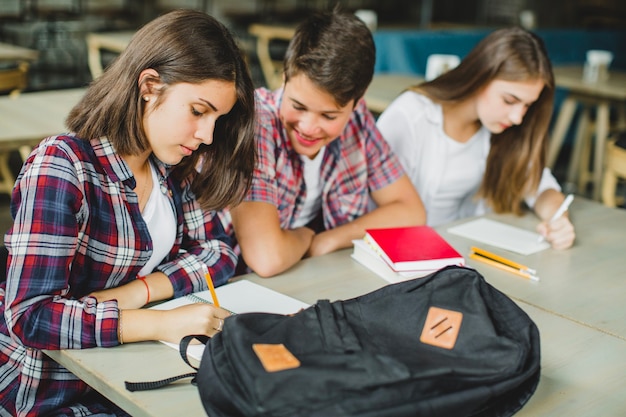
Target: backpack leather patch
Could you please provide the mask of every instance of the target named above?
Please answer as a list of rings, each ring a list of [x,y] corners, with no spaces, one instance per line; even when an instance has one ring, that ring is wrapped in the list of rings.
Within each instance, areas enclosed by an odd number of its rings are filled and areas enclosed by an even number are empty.
[[[459,312],[430,306],[420,338],[420,342],[447,349],[452,349],[455,345],[461,325],[463,314]]]
[[[267,372],[275,372],[289,369],[298,368],[300,365],[300,361],[286,348],[284,344],[253,344],[252,348]]]

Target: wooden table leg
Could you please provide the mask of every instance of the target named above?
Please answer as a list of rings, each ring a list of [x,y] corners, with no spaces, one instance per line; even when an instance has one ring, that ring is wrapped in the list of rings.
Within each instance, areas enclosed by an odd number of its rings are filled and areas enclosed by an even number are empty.
[[[547,156],[547,166],[553,169],[571,123],[577,106],[577,101],[569,95],[563,102],[552,133]]]
[[[586,179],[586,175],[581,172],[584,165],[588,171],[589,160],[584,151],[589,139],[588,133],[590,122],[590,112],[588,107],[583,105],[581,113],[579,117],[576,133],[572,150],[567,170],[566,183],[573,185],[578,183],[579,191],[585,187],[581,185]]]
[[[101,75],[103,71],[103,67],[101,59],[100,44],[98,40],[92,36],[88,34],[86,38],[87,47],[88,65],[92,78],[94,79]]]
[[[596,119],[596,133],[594,155],[593,178],[593,199],[597,201],[600,200],[602,177],[604,166],[604,157],[608,134],[610,121],[610,111],[609,101],[603,100],[598,105]]]

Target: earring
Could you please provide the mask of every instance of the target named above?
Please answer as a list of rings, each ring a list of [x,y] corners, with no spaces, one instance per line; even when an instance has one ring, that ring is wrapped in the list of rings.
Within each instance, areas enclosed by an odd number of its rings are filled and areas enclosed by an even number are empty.
[[[150,97],[146,95],[144,97],[143,95],[143,100],[147,102],[150,101]]]

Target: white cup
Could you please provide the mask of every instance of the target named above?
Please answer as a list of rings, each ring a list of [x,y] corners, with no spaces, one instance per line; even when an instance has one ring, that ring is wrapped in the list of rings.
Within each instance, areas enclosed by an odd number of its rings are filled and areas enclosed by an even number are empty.
[[[583,73],[583,81],[590,83],[596,83],[608,80],[609,74],[608,69],[613,59],[613,53],[605,50],[588,50],[586,54],[586,60]]]
[[[536,29],[537,25],[537,21],[535,12],[531,10],[522,10],[519,14],[520,25],[524,28],[528,30],[532,30]]]
[[[459,56],[450,54],[432,54],[427,58],[425,76],[425,81],[429,81],[436,78],[446,72],[454,68],[459,65],[461,60]]]
[[[372,33],[376,31],[377,27],[377,15],[376,11],[367,9],[360,9],[356,10],[354,14],[361,20],[365,23]]]

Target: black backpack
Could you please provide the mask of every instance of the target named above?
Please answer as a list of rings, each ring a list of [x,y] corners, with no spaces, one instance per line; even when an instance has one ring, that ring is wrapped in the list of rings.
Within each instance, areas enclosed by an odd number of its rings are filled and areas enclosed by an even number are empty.
[[[520,409],[535,391],[540,375],[540,350],[538,329],[532,321],[513,301],[490,285],[475,270],[461,267],[447,267],[426,277],[389,285],[365,295],[347,300],[331,302],[323,300],[297,314],[289,316],[263,313],[240,314],[228,318],[221,333],[208,340],[195,380],[205,411],[212,417],[262,416],[273,417],[315,416],[324,417],[357,416],[510,416]]]

